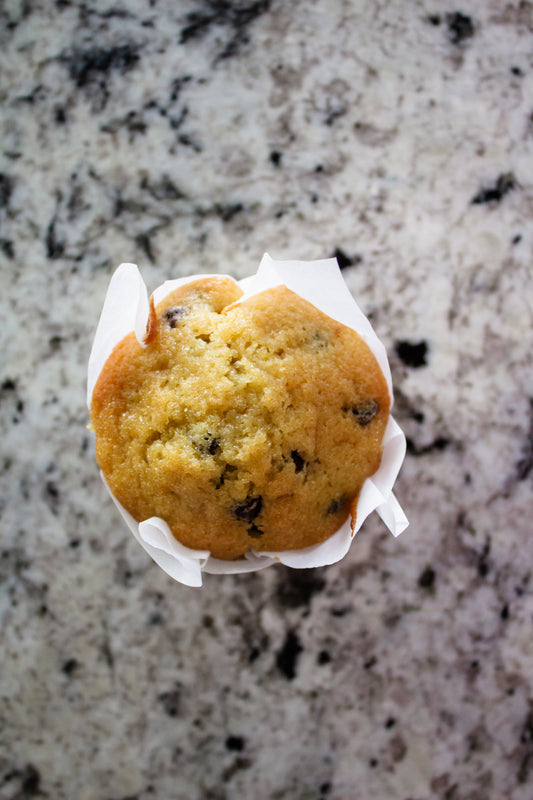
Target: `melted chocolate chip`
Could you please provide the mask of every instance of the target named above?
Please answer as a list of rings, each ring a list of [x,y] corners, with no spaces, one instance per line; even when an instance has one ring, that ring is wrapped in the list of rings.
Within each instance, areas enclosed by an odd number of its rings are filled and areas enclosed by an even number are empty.
[[[249,536],[252,538],[259,538],[263,536],[264,532],[254,524],[252,523],[251,527],[247,531]]]
[[[253,496],[249,497],[244,501],[233,506],[231,510],[234,516],[239,520],[251,523],[257,517],[261,510],[262,506],[262,497],[260,496]]]
[[[209,433],[205,433],[200,439],[194,441],[193,443],[196,449],[201,453],[207,455],[214,455],[221,450],[220,439]]]
[[[331,501],[330,505],[328,506],[327,513],[328,515],[335,514],[344,509],[347,503],[347,499],[344,495]]]
[[[302,471],[306,465],[306,462],[302,455],[296,450],[292,450],[290,455],[295,467],[295,472],[298,473]]]
[[[318,351],[323,350],[330,345],[330,340],[326,332],[320,330],[316,330],[312,335],[310,339],[310,343],[313,349]]]
[[[371,399],[353,406],[351,410],[358,424],[363,427],[369,424],[375,416],[379,410],[379,405],[376,400]]]
[[[188,314],[189,310],[186,306],[173,306],[166,309],[163,315],[163,318],[170,328],[175,328],[180,320],[182,318]]]

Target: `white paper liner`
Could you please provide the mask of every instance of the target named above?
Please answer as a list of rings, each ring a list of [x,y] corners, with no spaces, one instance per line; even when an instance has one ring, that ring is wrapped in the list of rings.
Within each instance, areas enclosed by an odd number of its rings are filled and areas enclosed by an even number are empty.
[[[115,498],[104,480],[109,493],[138,542],[157,564],[171,577],[188,586],[202,586],[202,573],[227,574],[254,571],[278,562],[294,568],[320,567],[337,562],[345,556],[355,535],[369,514],[375,510],[394,536],[399,536],[409,523],[393,493],[392,489],[405,455],[406,443],[404,433],[391,416],[383,437],[383,453],[380,467],[363,485],[357,504],[356,525],[352,532],[349,518],[339,530],[323,543],[299,550],[275,552],[248,552],[243,560],[229,561],[212,558],[209,551],[194,550],[181,545],[171,533],[166,522],[155,516],[138,524]],[[391,375],[385,349],[350,293],[343,279],[336,259],[310,261],[276,261],[265,253],[256,274],[237,283],[245,294],[236,304],[263,290],[284,284],[332,318],[353,329],[363,338],[375,356],[386,380],[392,402],[393,395]],[[112,276],[96,332],[88,364],[87,402],[90,409],[92,393],[102,367],[116,345],[133,329],[140,343],[146,330],[149,304],[146,287],[136,265],[125,263],[120,265]],[[223,276],[194,275],[186,278],[166,281],[153,292],[155,305],[175,289],[198,278]]]

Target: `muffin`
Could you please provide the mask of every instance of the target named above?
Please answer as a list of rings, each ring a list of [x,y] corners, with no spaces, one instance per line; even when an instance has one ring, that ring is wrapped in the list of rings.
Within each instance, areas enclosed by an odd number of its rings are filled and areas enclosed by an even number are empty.
[[[131,332],[116,346],[102,368],[92,394],[91,419],[96,435],[96,459],[115,498],[138,522],[157,515],[167,523],[174,537],[186,547],[209,551],[215,559],[238,560],[250,551],[276,552],[302,549],[324,541],[337,531],[351,513],[354,525],[357,501],[365,479],[375,473],[381,462],[383,436],[389,417],[390,399],[386,381],[373,353],[361,337],[281,284],[239,302],[243,291],[230,278],[214,277],[197,279],[168,294],[156,307],[152,301],[143,344]]]

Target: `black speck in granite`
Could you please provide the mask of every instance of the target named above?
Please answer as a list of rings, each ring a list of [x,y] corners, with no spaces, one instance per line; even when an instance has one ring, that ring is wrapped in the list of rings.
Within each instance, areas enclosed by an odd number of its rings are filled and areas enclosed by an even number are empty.
[[[526,744],[533,743],[533,709],[530,708],[524,722],[523,727],[521,732],[520,741],[522,744]]]
[[[418,585],[420,588],[428,590],[434,587],[436,575],[435,571],[432,567],[428,565],[423,571],[420,575],[418,579]]]
[[[501,610],[500,615],[500,617],[502,621],[507,621],[509,617],[509,605],[506,603]]]
[[[188,134],[180,134],[177,139],[178,143],[193,150],[195,152],[200,154],[203,150],[203,146],[200,144]]]
[[[512,74],[516,77],[522,77],[524,73],[523,72],[521,68],[517,66],[513,66],[510,70]]]
[[[517,234],[512,238],[511,243],[514,247],[522,241],[522,236],[521,234]]]
[[[170,93],[170,101],[173,102],[177,101],[184,87],[191,79],[191,75],[186,75],[182,77],[177,78],[172,81]]]
[[[179,111],[178,115],[168,115],[168,124],[172,130],[179,130],[182,126],[186,120],[189,114],[188,106],[183,106]]]
[[[493,185],[482,188],[471,200],[471,204],[497,204],[509,193],[516,188],[516,179],[512,172],[499,175],[496,181]]]
[[[336,259],[338,263],[341,270],[361,263],[362,259],[360,255],[356,254],[352,256],[347,255],[340,247],[336,247],[332,253],[331,257]]]
[[[146,191],[155,199],[159,201],[168,201],[184,199],[187,197],[168,175],[164,174],[159,180],[150,182],[147,176],[143,177],[140,183],[141,190]]]
[[[79,666],[78,661],[74,658],[68,658],[63,664],[61,669],[64,674],[68,676],[72,676],[75,672]]]
[[[117,71],[123,74],[135,67],[140,58],[138,45],[131,42],[109,48],[100,48],[96,47],[85,49],[77,49],[62,58],[63,62],[67,65],[70,77],[79,89],[113,71]]]
[[[32,105],[43,98],[46,94],[47,90],[43,86],[42,84],[39,84],[33,88],[32,91],[25,95],[21,95],[15,98],[15,103]]]
[[[135,238],[135,242],[137,246],[141,249],[151,263],[155,263],[155,255],[152,247],[151,240],[149,232],[140,232]]]
[[[325,782],[321,784],[319,788],[320,798],[324,798],[325,797],[330,793],[332,787],[330,782]]]
[[[530,398],[530,418],[529,429],[525,439],[520,460],[516,463],[516,479],[521,482],[527,479],[533,467],[533,398]]]
[[[451,444],[451,440],[445,437],[438,437],[427,445],[417,445],[410,437],[406,437],[406,445],[408,453],[413,456],[421,456],[436,452],[441,452],[448,448]]]
[[[55,230],[56,221],[55,216],[50,222],[47,229],[45,241],[47,258],[51,260],[57,260],[63,256],[65,249],[65,243],[58,238]]]
[[[57,125],[62,125],[66,124],[67,120],[67,112],[65,107],[57,105],[54,109],[54,120]]]
[[[133,571],[129,563],[124,557],[121,556],[116,559],[114,573],[114,578],[117,583],[122,586],[129,587],[133,584],[135,576]]]
[[[142,116],[142,111],[130,110],[123,116],[114,118],[100,126],[100,131],[104,133],[109,133],[114,134],[123,129],[127,130],[129,137],[129,142],[133,143],[136,135],[142,135],[146,133],[148,126]]]
[[[14,180],[11,176],[4,173],[0,173],[0,208],[7,207],[13,192],[14,186]]]
[[[245,741],[242,736],[234,735],[230,735],[226,738],[225,743],[226,749],[236,752],[243,752],[245,745]]]
[[[21,797],[33,797],[42,794],[40,786],[41,782],[41,776],[38,770],[31,764],[27,764],[21,775]]]
[[[405,340],[395,342],[395,348],[396,354],[406,366],[414,368],[419,368],[427,365],[426,357],[428,352],[428,347],[427,342],[423,340],[419,342],[412,342]]]
[[[63,343],[65,341],[64,338],[59,335],[55,335],[49,338],[49,347],[52,354],[56,353],[60,350]]]
[[[271,162],[274,167],[279,167],[281,164],[283,154],[279,151],[272,151],[269,157]]]
[[[58,514],[60,499],[60,494],[56,484],[52,481],[46,481],[43,492],[43,497],[46,504],[50,510],[54,515]]]
[[[441,16],[438,14],[431,14],[427,17],[427,21],[432,25],[436,27],[440,25],[442,21]]]
[[[280,605],[286,608],[299,608],[308,606],[315,594],[319,594],[324,588],[326,584],[325,580],[322,576],[320,570],[314,569],[308,569],[292,570],[283,566],[278,574],[278,583],[276,591],[276,597]]]
[[[16,391],[17,387],[16,381],[10,378],[5,378],[0,387],[0,390],[2,394]]]
[[[390,729],[395,726],[396,722],[396,719],[392,717],[389,717],[385,722],[384,726],[386,729]]]
[[[337,119],[345,115],[348,109],[344,106],[338,107],[329,111],[324,120],[324,124],[329,127],[331,127]]]
[[[12,260],[15,258],[15,251],[13,241],[9,239],[0,238],[0,249],[4,254],[8,258]]]
[[[252,763],[250,759],[239,755],[235,759],[229,766],[224,769],[221,776],[221,780],[223,784],[229,783],[238,772],[249,768]],[[217,794],[215,795],[209,795],[210,800],[223,800],[228,796],[225,794]]]
[[[130,795],[126,796],[121,796],[120,798],[112,797],[107,797],[103,799],[105,800],[139,800],[139,796],[137,795]],[[146,787],[147,791],[151,788],[148,786]]]
[[[1,563],[0,582],[13,575],[17,577],[30,567],[30,562],[24,549],[20,547],[12,547],[1,552]]]
[[[157,699],[161,702],[164,712],[171,717],[177,717],[179,712],[181,692],[181,686],[179,683],[175,683],[174,687],[170,690],[159,695]]]
[[[470,16],[465,15],[460,12],[447,14],[446,19],[448,30],[448,36],[453,45],[459,45],[468,39],[473,37],[475,30],[473,22]]]
[[[297,634],[290,630],[287,634],[282,647],[276,655],[276,665],[280,672],[289,680],[293,680],[296,676],[298,659],[303,649]]]
[[[10,798],[14,800],[23,800],[28,797],[42,796],[41,785],[41,776],[39,772],[33,764],[29,763],[23,767],[11,769],[0,777],[0,784],[5,787],[9,785],[8,793]],[[18,783],[18,788],[13,795],[13,790]]]
[[[241,49],[249,40],[247,28],[260,16],[268,11],[271,5],[271,0],[255,0],[255,2],[234,4],[224,0],[205,0],[205,10],[189,12],[185,18],[185,26],[181,29],[180,44],[185,44],[190,41],[199,39],[205,36],[213,26],[221,26],[230,28],[230,36],[229,40],[216,56],[215,63],[238,54]]]
[[[477,568],[478,573],[479,577],[484,578],[488,575],[491,566],[489,560],[489,556],[491,547],[491,543],[490,538],[488,538],[479,557]]]
[[[363,669],[368,670],[375,666],[377,663],[377,658],[374,656],[370,656],[363,664]]]
[[[244,210],[244,206],[240,203],[229,203],[231,204],[219,205],[217,204],[215,207],[215,212],[220,218],[223,222],[228,222],[232,220],[236,215],[240,213]]]
[[[321,650],[318,655],[317,659],[317,663],[320,667],[321,666],[325,665],[331,662],[331,656],[328,650]]]
[[[230,202],[223,204],[216,204],[206,208],[199,207],[195,210],[195,214],[200,218],[205,218],[215,216],[221,219],[222,222],[227,223],[231,222],[235,216],[244,212],[245,208],[241,202]]]

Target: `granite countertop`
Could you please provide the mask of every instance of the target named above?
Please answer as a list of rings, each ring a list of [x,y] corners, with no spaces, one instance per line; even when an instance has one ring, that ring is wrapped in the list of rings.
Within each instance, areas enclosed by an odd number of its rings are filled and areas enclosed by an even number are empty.
[[[532,513],[533,383],[531,344],[533,6],[527,2],[487,0],[460,7],[437,0],[374,2],[370,0],[181,0],[25,0],[0,7],[0,159],[0,274],[2,303],[0,401],[0,602],[2,625],[0,680],[0,799],[5,800],[225,800],[236,796],[309,800],[531,800],[533,779]],[[177,585],[152,563],[124,526],[99,480],[85,402],[86,361],[110,274],[121,261],[136,261],[151,290],[165,279],[198,272],[228,272],[238,279],[254,272],[264,251],[279,259],[338,257],[347,283],[388,349],[395,387],[395,415],[408,436],[408,455],[395,491],[412,524],[398,540],[389,535],[376,514],[366,522],[344,561],[331,567],[300,571],[275,566],[253,575],[206,576],[202,590]]]

